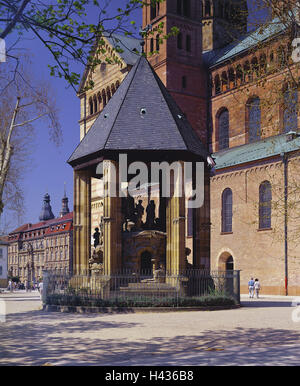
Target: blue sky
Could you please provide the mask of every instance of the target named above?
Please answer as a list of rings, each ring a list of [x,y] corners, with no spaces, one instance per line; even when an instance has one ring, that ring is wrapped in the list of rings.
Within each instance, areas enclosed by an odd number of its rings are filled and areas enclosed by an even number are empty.
[[[32,145],[32,156],[30,167],[26,171],[22,185],[25,194],[24,201],[25,213],[20,223],[34,223],[39,221],[38,219],[41,209],[44,194],[48,191],[50,195],[52,208],[54,215],[58,217],[61,207],[61,201],[64,191],[64,183],[66,183],[66,187],[70,210],[73,210],[73,170],[66,162],[79,142],[79,126],[80,110],[79,101],[73,89],[67,86],[65,80],[51,77],[47,65],[53,62],[51,56],[37,39],[22,41],[21,46],[26,48],[30,54],[32,61],[33,72],[38,78],[47,81],[51,81],[52,87],[59,110],[59,116],[63,134],[63,142],[61,146],[57,147],[49,141],[47,127],[39,122],[36,125],[37,132],[35,141]],[[19,225],[13,217],[8,213],[4,211],[2,218],[2,222],[10,222],[8,230],[11,230]],[[117,8],[125,4],[123,0],[113,0],[109,3],[111,8]],[[141,25],[141,14],[135,14],[134,17],[138,26]],[[77,67],[77,71],[82,73],[84,69]],[[91,8],[91,16],[94,12]]]

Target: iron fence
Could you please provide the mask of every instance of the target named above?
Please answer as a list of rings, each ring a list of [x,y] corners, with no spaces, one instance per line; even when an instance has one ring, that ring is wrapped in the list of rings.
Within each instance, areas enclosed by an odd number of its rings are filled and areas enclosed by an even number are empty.
[[[173,301],[173,304],[179,304],[179,299],[204,296],[208,295],[215,296],[227,296],[231,297],[238,303],[240,303],[240,271],[210,271],[198,269],[189,269],[178,272],[164,272],[140,271],[122,271],[109,275],[91,275],[88,271],[77,275],[67,272],[44,271],[43,277],[44,282],[43,301],[45,302],[52,296],[68,296],[71,302],[74,298],[97,304],[97,300],[117,300],[118,302],[132,300],[136,303],[165,301],[168,302]]]

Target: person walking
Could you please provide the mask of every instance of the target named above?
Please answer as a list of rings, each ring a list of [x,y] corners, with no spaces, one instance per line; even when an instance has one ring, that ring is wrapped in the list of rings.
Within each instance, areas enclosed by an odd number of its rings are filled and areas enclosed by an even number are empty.
[[[40,293],[40,297],[42,300],[43,288],[43,283],[42,280],[39,284],[39,285],[38,289]]]
[[[249,298],[253,298],[254,296],[254,283],[255,283],[253,278],[251,278],[248,283],[249,294]]]
[[[256,297],[257,298],[259,298],[259,292],[261,288],[260,284],[259,279],[256,278],[254,284],[254,289]]]

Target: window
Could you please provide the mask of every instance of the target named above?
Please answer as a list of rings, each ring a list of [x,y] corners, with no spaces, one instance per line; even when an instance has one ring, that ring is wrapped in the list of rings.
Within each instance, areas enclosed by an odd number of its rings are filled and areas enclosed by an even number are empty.
[[[218,121],[218,132],[219,146],[219,150],[225,149],[229,147],[229,112],[226,108],[219,114]]]
[[[152,37],[150,40],[150,52],[153,53],[154,49],[154,40]]]
[[[261,113],[260,102],[260,98],[257,97],[253,99],[247,104],[248,126],[248,140],[250,143],[259,140],[261,136]]]
[[[177,14],[180,15],[182,14],[182,0],[177,0]]]
[[[3,257],[3,250],[4,249],[0,248],[0,259],[4,258]]]
[[[178,49],[182,49],[182,35],[180,32],[177,36],[177,47]]]
[[[221,93],[221,87],[220,78],[218,74],[217,76],[216,74],[214,83],[215,87],[215,95],[217,95]]]
[[[159,52],[160,48],[160,35],[157,35],[156,38],[156,51]]]
[[[210,17],[211,15],[211,7],[210,0],[206,0],[205,2],[205,6],[204,15],[206,17]]]
[[[3,268],[4,267],[0,266],[0,277],[3,273]]]
[[[231,189],[228,188],[223,191],[222,198],[222,232],[224,233],[228,233],[232,232],[232,201],[233,203],[232,193]]]
[[[188,35],[186,37],[186,51],[191,52],[191,37],[192,36]]]
[[[184,0],[183,3],[183,13],[185,17],[190,17],[191,13],[191,11],[190,0]]]
[[[182,88],[184,88],[184,90],[187,86],[187,80],[186,76],[183,76],[182,79]]]
[[[271,217],[272,193],[272,189],[271,185],[269,181],[264,181],[264,182],[260,184],[259,191],[259,229],[267,229],[271,228]]]
[[[285,133],[288,133],[289,131],[293,131],[297,130],[298,104],[298,91],[294,89],[290,89],[290,85],[285,92],[284,95],[284,101],[283,122],[283,129]]]
[[[92,98],[90,98],[89,101],[89,112],[91,116],[94,112],[94,106]]]
[[[155,4],[151,5],[150,17],[152,21],[155,17],[156,19],[157,14],[156,13],[156,4]]]

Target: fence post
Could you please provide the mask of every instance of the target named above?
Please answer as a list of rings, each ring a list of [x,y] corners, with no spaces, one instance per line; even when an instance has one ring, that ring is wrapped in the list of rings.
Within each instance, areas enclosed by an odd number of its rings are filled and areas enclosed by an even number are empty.
[[[42,304],[45,305],[46,303],[47,296],[49,284],[49,273],[47,271],[43,271],[43,283],[42,300]]]
[[[233,285],[234,293],[234,297],[238,304],[240,304],[240,270],[235,270],[234,272]]]

